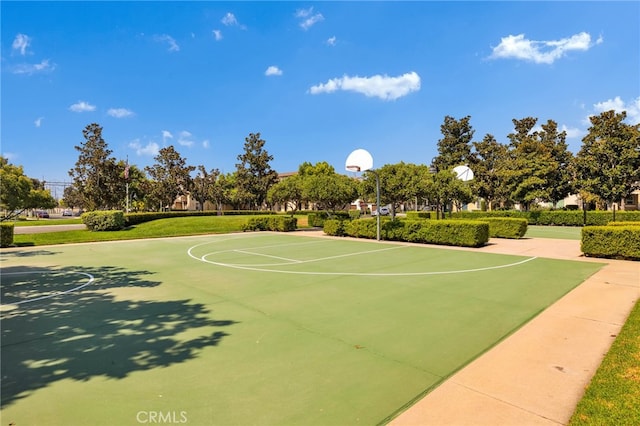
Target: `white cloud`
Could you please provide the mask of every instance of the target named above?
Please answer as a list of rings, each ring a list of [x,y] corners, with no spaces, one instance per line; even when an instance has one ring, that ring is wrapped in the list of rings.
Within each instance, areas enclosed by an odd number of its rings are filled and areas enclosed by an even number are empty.
[[[228,12],[221,20],[222,23],[227,26],[231,26],[238,25],[238,23],[237,19],[233,13]]]
[[[164,42],[168,43],[169,46],[168,51],[172,52],[176,52],[181,50],[174,38],[166,34],[161,34],[163,35],[158,35],[154,36],[154,40],[158,42]]]
[[[21,34],[17,34],[12,44],[12,48],[14,51],[18,51],[20,55],[24,56],[27,52],[27,48],[29,47],[31,40],[29,36],[19,33]]]
[[[173,137],[172,133],[166,130],[162,130],[162,133],[163,143],[167,143],[165,142],[169,139],[172,139]]]
[[[212,30],[213,34],[216,41],[218,41],[222,40],[223,36],[222,37],[222,32],[219,30]]]
[[[3,152],[2,155],[4,157],[11,162],[12,162],[16,161],[19,157],[19,155],[11,152]]]
[[[328,39],[327,38],[326,44],[330,46],[335,46],[337,41],[337,40],[336,36],[333,36]]]
[[[351,77],[346,75],[341,78],[332,79],[323,84],[312,86],[309,90],[310,94],[331,93],[339,90],[346,91],[351,91],[363,94],[368,97],[377,97],[384,100],[394,100],[420,89],[421,80],[418,74],[414,72],[410,72],[396,77],[390,77],[386,75],[376,75],[369,77]]]
[[[269,66],[265,72],[265,75],[268,76],[279,76],[283,74],[282,70],[277,67],[272,65],[273,66]]]
[[[244,30],[246,29],[246,26],[239,23],[239,22],[233,13],[228,12],[221,20],[222,23],[226,26],[236,26]]]
[[[181,146],[184,146],[191,147],[194,143],[192,139],[192,134],[189,132],[184,130],[179,133],[177,141]]]
[[[127,109],[123,108],[110,108],[107,112],[108,115],[117,118],[123,118],[133,116],[134,114],[133,112]]]
[[[606,111],[613,110],[619,113],[623,111],[626,111],[628,121],[634,124],[640,123],[640,97],[634,99],[627,103],[618,96],[613,99],[608,100],[594,104],[594,109],[598,114]]]
[[[210,144],[209,140],[206,140],[206,139],[202,141],[202,147],[206,149],[208,149],[210,145]]]
[[[584,132],[586,131],[573,127],[575,128],[570,128],[565,125],[561,125],[560,131],[562,131],[566,132],[566,137],[571,139],[580,138],[587,133]]]
[[[35,127],[39,128],[40,127],[41,127],[44,117],[38,117],[34,122]]]
[[[299,26],[305,31],[317,23],[322,21],[325,19],[321,13],[314,13],[313,7],[311,7],[307,9],[298,9],[295,14],[295,17],[299,19]]]
[[[74,112],[88,112],[95,111],[96,107],[95,105],[92,105],[84,101],[78,101],[78,102],[70,106],[69,109],[70,110]]]
[[[587,32],[582,32],[560,40],[542,41],[538,41],[526,39],[524,34],[515,35],[511,35],[501,38],[500,44],[494,48],[489,58],[493,59],[508,58],[519,59],[536,63],[550,64],[564,56],[568,51],[585,51],[592,48],[591,37]],[[596,45],[602,43],[602,36],[596,41]]]
[[[36,73],[51,71],[55,70],[55,64],[51,64],[48,59],[43,59],[40,63],[36,64],[26,64],[28,63],[14,65],[11,69],[11,72],[15,74],[25,74],[30,75]]]
[[[152,141],[147,143],[145,146],[142,146],[139,139],[135,139],[129,143],[129,147],[135,150],[138,156],[154,156],[158,155],[160,149],[157,143]]]

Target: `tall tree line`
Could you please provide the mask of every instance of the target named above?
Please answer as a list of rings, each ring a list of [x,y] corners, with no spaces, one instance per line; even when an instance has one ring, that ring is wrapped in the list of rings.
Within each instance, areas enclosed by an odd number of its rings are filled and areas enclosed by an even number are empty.
[[[502,143],[489,133],[476,140],[470,116],[459,118],[446,116],[441,127],[442,138],[437,141],[438,155],[427,165],[402,163],[383,166],[377,170],[381,179],[383,203],[395,206],[428,203],[440,205],[460,204],[475,196],[483,199],[489,208],[508,208],[518,204],[527,209],[539,202],[557,203],[569,194],[579,194],[582,199],[603,207],[620,201],[640,186],[640,125],[626,123],[626,112],[607,111],[589,118],[591,125],[583,139],[580,151],[574,156],[567,148],[566,135],[552,119],[538,125],[538,118],[513,119],[513,131],[507,135],[507,143]],[[341,197],[371,198],[373,178],[365,176],[364,183],[355,189],[326,163],[302,163],[297,176],[280,181],[270,164],[273,160],[260,133],[251,133],[246,139],[234,172],[223,174],[217,169],[206,170],[203,165],[191,166],[173,146],[160,149],[153,165],[142,170],[135,165],[113,157],[99,124],[93,122],[81,131],[85,140],[74,147],[78,153],[77,163],[69,172],[74,183],[64,191],[63,205],[88,209],[124,209],[127,205],[134,211],[166,209],[179,196],[188,193],[199,202],[200,209],[208,202],[216,209],[228,204],[237,209],[264,209],[287,198],[290,206],[301,206],[312,202],[327,209],[338,209],[344,206]],[[34,180],[25,179],[20,168],[2,159],[2,209],[15,211],[26,206],[46,208],[52,200],[37,192],[29,196],[30,190],[41,191]],[[475,179],[463,185],[456,179],[451,179],[453,167],[464,164],[472,168]]]

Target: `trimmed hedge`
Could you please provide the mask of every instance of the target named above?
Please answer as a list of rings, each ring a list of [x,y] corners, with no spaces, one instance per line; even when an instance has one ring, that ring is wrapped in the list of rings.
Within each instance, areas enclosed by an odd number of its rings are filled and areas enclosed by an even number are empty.
[[[92,211],[81,214],[82,221],[90,231],[113,231],[125,229],[125,220],[123,211]]]
[[[288,216],[274,216],[270,217],[253,217],[248,219],[246,223],[242,227],[242,231],[273,231],[286,232],[295,231],[297,227],[297,218]]]
[[[522,211],[510,210],[506,211],[464,211],[452,213],[452,218],[469,219],[476,219],[490,217],[503,217],[522,218],[527,219],[530,225],[583,226],[584,222],[584,212],[580,210],[535,210],[526,212]],[[613,211],[586,211],[586,225],[605,225],[609,222],[613,221]],[[615,216],[616,222],[640,221],[640,211],[616,211]]]
[[[341,220],[333,219],[328,219],[324,221],[323,230],[325,234],[332,236],[345,236],[345,221]]]
[[[467,219],[480,221],[489,223],[490,227],[489,236],[493,238],[505,238],[518,239],[523,237],[526,233],[528,224],[528,220],[526,218],[504,217],[492,216],[480,217],[480,214],[475,214],[473,215],[467,214],[465,215],[459,215]],[[435,219],[435,212],[407,212],[407,219],[415,220],[416,219]],[[458,215],[453,215],[456,220],[461,219]]]
[[[200,211],[188,211],[153,212],[129,213],[125,214],[125,222],[126,226],[130,226],[155,220],[160,219],[180,217],[207,216],[214,216],[225,215],[229,216],[236,215],[274,215],[277,213],[270,211],[258,211],[254,210],[250,211],[244,210],[236,210],[218,211],[214,210]]]
[[[406,218],[411,220],[422,219],[437,219],[436,216],[436,212],[432,212],[428,211],[429,212],[421,211],[407,211],[406,214]]]
[[[340,211],[331,213],[324,211],[318,211],[314,212],[309,212],[307,216],[309,226],[314,227],[323,227],[325,220],[332,219],[342,220],[346,220],[350,219],[350,213],[345,211]]]
[[[606,225],[609,226],[640,226],[640,221],[631,221],[627,222],[610,222]]]
[[[582,229],[581,249],[585,256],[636,260],[640,260],[640,226],[617,226],[587,226]]]
[[[527,231],[528,223],[526,219],[520,218],[509,218],[498,217],[494,218],[482,218],[480,221],[489,223],[489,235],[493,238],[503,238],[518,239],[524,237]]]
[[[14,223],[0,223],[0,247],[9,247],[13,245],[14,241]]]
[[[421,243],[471,247],[479,247],[487,243],[489,239],[489,223],[480,221],[448,220],[429,221],[425,220],[393,220],[383,219],[381,223],[381,239]],[[376,219],[359,219],[348,222],[343,222],[344,230],[344,235],[353,237],[375,239],[377,234]],[[337,224],[331,224],[329,230],[340,228]]]

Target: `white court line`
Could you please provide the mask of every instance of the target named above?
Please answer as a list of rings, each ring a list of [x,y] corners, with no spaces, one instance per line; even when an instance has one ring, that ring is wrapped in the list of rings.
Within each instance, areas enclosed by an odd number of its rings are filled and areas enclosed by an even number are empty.
[[[266,257],[286,261],[290,263],[299,263],[304,262],[299,260],[282,257],[271,255],[259,253],[252,252],[245,250],[233,250],[233,252],[235,252],[250,255]]]
[[[91,284],[96,279],[92,275],[87,273],[74,271],[50,271],[44,270],[42,271],[14,272],[4,273],[1,275],[21,275],[36,274],[57,273],[61,272],[65,274],[79,274],[87,276],[89,279],[86,283],[68,290],[56,292],[52,294],[24,300],[12,303],[5,304],[1,304],[0,306],[7,306],[24,304],[47,299],[70,293],[76,291],[85,287]]]
[[[225,251],[212,252],[199,257],[193,254],[193,249],[204,245],[217,243],[219,241],[209,241],[211,242],[196,245],[187,250],[188,255],[194,259],[206,263],[228,268],[260,272],[276,273],[300,275],[319,275],[342,276],[376,276],[380,277],[399,276],[418,276],[439,275],[468,273],[500,269],[518,266],[533,260],[537,259],[537,257],[530,257],[517,262],[501,265],[479,268],[466,269],[462,270],[438,271],[410,272],[386,273],[348,272],[296,271],[262,268],[257,266],[275,266],[290,265],[293,263],[260,265],[247,265],[231,264],[212,261],[207,259],[208,256],[224,252]],[[308,263],[321,260],[325,260],[362,254],[395,249],[410,246],[395,246],[388,248],[340,255],[319,259],[313,259],[306,261],[297,262],[296,264]],[[279,247],[291,244],[285,244],[283,245],[273,245],[269,247]]]
[[[267,255],[239,250],[232,250],[218,251],[205,254],[199,258],[210,263],[216,263],[212,261],[204,260],[211,256],[222,253],[226,253],[231,251],[249,254],[253,254],[282,259],[288,261],[283,263],[262,263],[250,264],[242,263],[244,264],[232,263],[219,263],[228,267],[234,266],[251,267],[267,267],[309,263],[318,262],[346,257],[362,255],[385,251],[394,250],[401,248],[408,247],[410,246],[397,246],[380,249],[363,251],[332,256],[305,260],[296,260]],[[282,247],[273,245],[269,248],[278,247]]]
[[[257,267],[223,263],[210,261],[204,258],[194,259],[207,263],[229,268],[261,272],[277,273],[303,275],[321,275],[344,276],[375,276],[380,277],[403,276],[422,276],[435,275],[458,274],[484,271],[493,270],[517,266],[528,262],[537,259],[537,257],[531,257],[520,261],[508,264],[481,268],[477,268],[462,270],[440,271],[411,272],[397,273],[377,273],[355,272],[332,272],[310,271],[295,271],[261,268]]]

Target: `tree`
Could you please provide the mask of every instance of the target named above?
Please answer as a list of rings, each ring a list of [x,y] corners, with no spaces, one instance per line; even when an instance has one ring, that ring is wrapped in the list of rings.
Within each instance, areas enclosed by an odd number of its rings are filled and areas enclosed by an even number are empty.
[[[285,206],[285,211],[287,206],[292,206],[292,214],[300,208],[305,201],[303,197],[304,191],[304,176],[299,173],[282,179],[271,187],[268,192],[267,199],[270,204],[275,204],[279,203]]]
[[[387,164],[376,170],[380,183],[380,199],[381,205],[391,204],[391,215],[394,220],[397,209],[402,205],[412,202],[417,199],[422,199],[427,198],[431,192],[431,180],[428,166],[401,162],[396,164]],[[376,186],[375,175],[372,173],[365,173],[365,191],[370,198],[375,194]]]
[[[467,204],[473,200],[473,194],[468,183],[460,180],[452,169],[437,171],[433,176],[433,184],[431,188],[431,199],[435,200],[439,211],[442,207],[455,204],[459,211],[463,204]]]
[[[277,182],[277,173],[271,169],[270,164],[273,158],[264,148],[265,140],[261,139],[260,133],[251,133],[245,138],[244,153],[237,156],[239,163],[236,164],[236,182],[238,189],[238,195],[242,197],[242,201],[252,206],[252,208],[264,208],[264,204],[266,200],[269,188]]]
[[[199,202],[201,211],[204,210],[205,202],[211,200],[218,198],[217,194],[219,190],[219,186],[217,180],[221,172],[217,169],[212,169],[211,171],[207,172],[204,166],[200,165],[197,168],[199,172],[197,176],[193,179],[193,183],[192,196]]]
[[[63,198],[62,200],[65,206],[72,208],[78,207],[83,205],[83,199],[78,190],[75,186],[71,185],[64,188],[63,194]]]
[[[226,194],[227,186],[232,186],[222,173],[217,169],[210,171],[210,176],[212,176],[213,182],[209,187],[207,195],[209,200],[215,204],[217,210],[220,211],[223,209],[223,206],[227,199]],[[215,170],[215,178],[213,175]]]
[[[222,191],[222,197],[224,202],[230,203],[234,210],[239,210],[250,196],[243,191],[237,184],[237,172],[220,175],[219,181]]]
[[[123,184],[114,158],[110,156],[112,152],[102,137],[102,127],[94,122],[83,129],[84,142],[74,148],[80,153],[74,168],[68,172],[73,181],[73,185],[81,199],[82,207],[91,210],[116,207],[120,204],[118,186]]]
[[[335,173],[335,168],[326,161],[321,161],[323,162],[318,162],[314,165],[309,162],[305,162],[300,165],[298,172],[301,176],[320,175],[331,175]]]
[[[303,199],[316,203],[318,208],[331,212],[345,209],[352,202],[357,199],[358,193],[359,183],[354,179],[345,175],[335,173],[329,174],[324,173],[308,175],[304,177],[303,194]]]
[[[640,187],[640,125],[630,125],[625,123],[626,112],[617,113],[613,110],[604,112],[599,115],[590,117],[591,125],[586,136],[582,140],[583,144],[576,158],[576,170],[580,188],[596,195],[608,203],[620,201],[634,190]]]
[[[0,221],[4,221],[14,219],[28,209],[42,208],[47,209],[56,207],[57,203],[48,190],[44,190],[44,185],[40,184],[37,180],[29,178],[24,174],[22,166],[16,166],[9,163],[7,158],[0,156],[0,208],[4,210],[3,214],[0,217]]]
[[[185,161],[172,145],[161,149],[158,154],[154,159],[156,162],[154,165],[145,167],[145,171],[148,173],[152,180],[149,195],[155,202],[159,203],[160,210],[171,207],[177,197],[187,194],[192,189],[192,181],[190,173],[195,170],[195,166],[187,166]]]
[[[508,158],[499,171],[499,177],[505,181],[509,192],[509,197],[523,206],[527,210],[532,203],[542,201],[558,201],[571,192],[571,156],[567,149],[565,140],[566,132],[558,132],[556,123],[550,120],[543,126],[541,131],[533,131],[537,118],[527,117],[520,120],[513,120],[515,131],[507,136],[510,141]]]
[[[548,119],[547,123],[542,125],[542,130],[538,132],[541,144],[545,147],[551,158],[552,166],[547,176],[548,184],[548,194],[543,200],[550,201],[555,205],[574,191],[574,161],[573,154],[568,150],[568,146],[566,142],[566,131],[558,132],[558,127],[556,122]]]
[[[127,196],[129,201],[128,205],[129,211],[145,211],[148,203],[147,194],[151,185],[143,170],[139,169],[135,164],[131,164],[120,160],[117,165],[121,183],[118,187],[118,197],[121,201],[120,204],[122,209],[125,209],[127,205]],[[127,192],[127,185],[128,187],[128,195]]]
[[[493,210],[493,203],[497,201],[502,201],[503,203],[507,201],[507,194],[504,188],[503,181],[499,176],[499,171],[502,165],[506,161],[508,150],[506,146],[497,142],[493,135],[487,133],[481,142],[473,142],[474,150],[473,170],[474,174],[474,178],[471,185],[477,195],[485,200],[489,210]]]
[[[434,158],[432,166],[436,167],[439,170],[444,170],[451,169],[459,165],[472,165],[474,159],[471,153],[471,142],[475,131],[473,129],[470,123],[470,115],[458,120],[450,116],[445,116],[444,123],[440,126],[443,138],[438,141],[438,156]]]
[[[313,164],[305,162],[300,165],[298,171],[299,181],[293,183],[301,185],[302,191],[299,201],[314,202],[318,208],[331,212],[345,209],[352,202],[358,197],[359,182],[347,176],[336,173],[334,167],[324,161]]]

